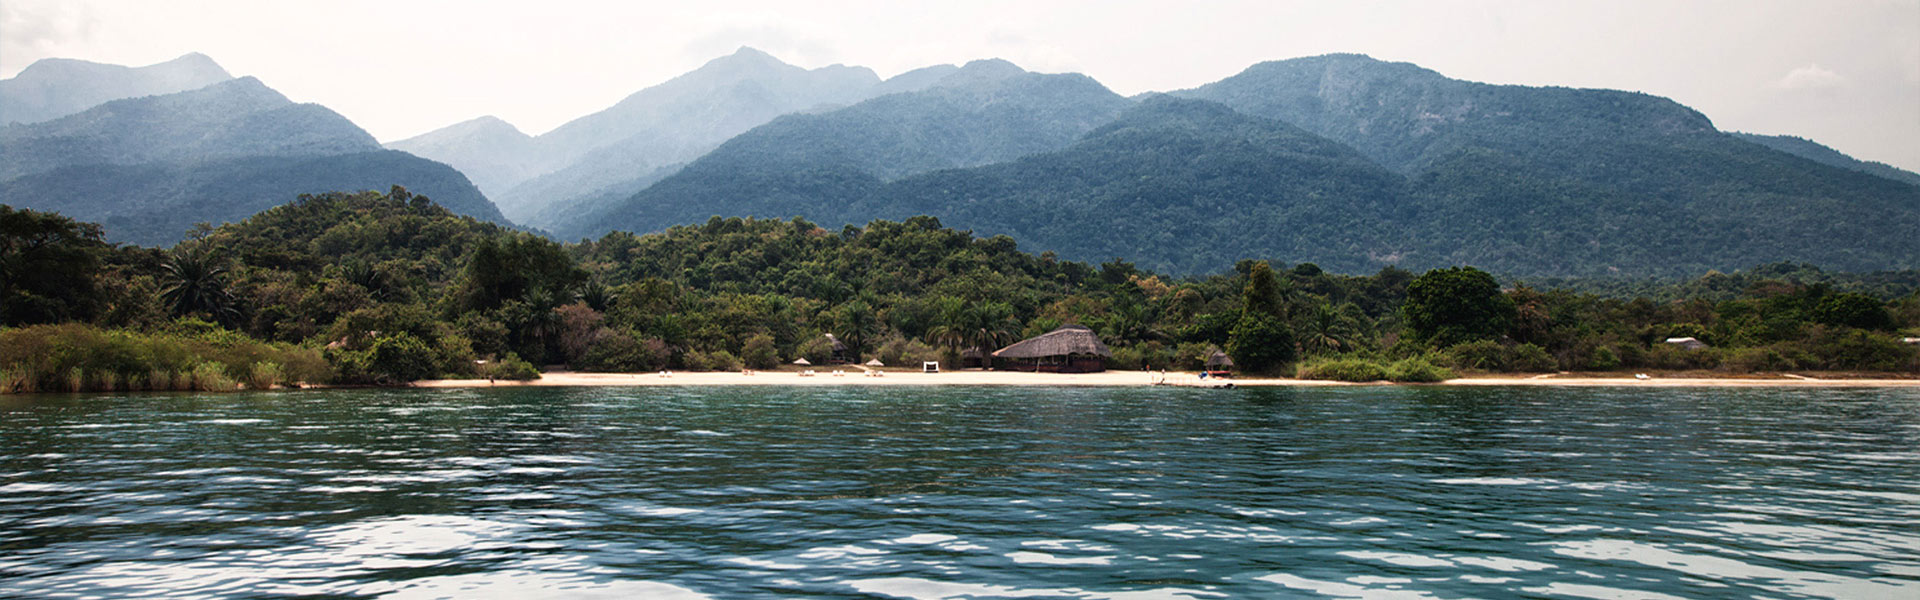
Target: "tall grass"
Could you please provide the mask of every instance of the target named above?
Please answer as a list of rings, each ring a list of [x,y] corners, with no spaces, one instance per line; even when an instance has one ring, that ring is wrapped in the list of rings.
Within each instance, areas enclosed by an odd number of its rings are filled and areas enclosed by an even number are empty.
[[[168,390],[172,388],[173,375],[170,371],[155,368],[148,371],[143,389],[159,391]]]
[[[197,391],[233,391],[239,386],[235,380],[227,376],[225,365],[217,362],[209,362],[196,365],[191,373],[191,384],[190,389]]]
[[[249,371],[246,383],[248,388],[256,390],[265,390],[272,389],[275,385],[284,381],[284,377],[280,365],[271,361],[256,362]]]
[[[1424,383],[1438,382],[1455,377],[1452,371],[1435,365],[1424,357],[1407,358],[1385,365],[1372,360],[1354,357],[1338,357],[1313,360],[1299,366],[1295,377],[1302,379],[1311,379],[1356,382],[1390,381],[1397,382]]]
[[[31,390],[22,390],[29,378],[27,368],[14,368],[0,367],[0,394],[27,391]]]
[[[86,324],[72,323],[0,329],[0,393],[178,390],[233,391],[243,379],[251,389],[267,389],[275,385],[301,381],[324,381],[331,378],[331,369],[317,350],[290,345],[262,342],[224,331],[219,335],[197,335],[107,330]]]

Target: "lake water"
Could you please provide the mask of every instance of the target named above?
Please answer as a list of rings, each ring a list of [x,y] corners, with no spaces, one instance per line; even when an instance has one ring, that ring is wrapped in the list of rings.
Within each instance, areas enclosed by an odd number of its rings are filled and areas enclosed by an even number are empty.
[[[1231,597],[1920,598],[1920,390],[1659,390],[1523,388],[1151,389],[811,388],[312,390],[271,394],[0,397],[0,597],[772,598],[819,597],[1227,598]]]

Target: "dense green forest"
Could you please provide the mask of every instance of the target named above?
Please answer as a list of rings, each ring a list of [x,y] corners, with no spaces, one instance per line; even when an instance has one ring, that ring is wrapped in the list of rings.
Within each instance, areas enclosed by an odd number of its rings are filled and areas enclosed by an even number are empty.
[[[1114,369],[1196,369],[1215,351],[1226,351],[1246,372],[1344,379],[1435,380],[1458,372],[1587,370],[1849,371],[1920,373],[1920,347],[1900,339],[1920,335],[1920,301],[1914,272],[1838,275],[1799,265],[1779,265],[1644,288],[1580,282],[1549,288],[1506,284],[1470,266],[1415,273],[1390,266],[1364,276],[1334,274],[1310,263],[1283,265],[1243,259],[1207,275],[1171,278],[1120,260],[1092,265],[1022,252],[1009,236],[979,237],[924,216],[828,229],[803,220],[719,219],[649,235],[618,233],[567,246],[451,212],[397,186],[391,193],[315,194],[229,225],[199,230],[168,250],[106,244],[98,226],[47,213],[0,206],[0,389],[11,391],[262,387],[285,383],[390,384],[447,376],[530,377],[535,365],[606,371],[767,369],[800,357],[825,362],[833,333],[856,355],[898,365],[925,359],[957,362],[967,348],[991,349],[1074,322],[1094,329],[1115,350]],[[1691,336],[1711,346],[1691,351],[1662,341]]]

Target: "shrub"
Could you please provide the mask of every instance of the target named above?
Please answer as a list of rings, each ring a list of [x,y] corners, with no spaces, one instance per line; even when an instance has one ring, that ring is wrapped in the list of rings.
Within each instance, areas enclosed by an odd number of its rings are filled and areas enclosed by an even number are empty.
[[[1760,371],[1782,371],[1795,369],[1799,366],[1792,360],[1773,348],[1747,348],[1733,351],[1724,362],[1725,367],[1735,372],[1748,373]]]
[[[769,369],[777,367],[780,361],[772,336],[764,334],[758,334],[747,339],[742,349],[740,357],[747,366],[754,369]]]
[[[172,372],[160,369],[152,369],[148,373],[145,385],[145,389],[159,391],[171,390],[173,384],[174,376]]]
[[[1317,361],[1302,365],[1298,368],[1296,376],[1301,379],[1332,380],[1336,381],[1361,382],[1383,381],[1389,379],[1388,370],[1377,363],[1363,359],[1351,358],[1338,358],[1329,360]]]
[[[741,369],[741,361],[732,354],[724,350],[717,350],[706,355],[709,369],[717,371],[732,371]]]
[[[191,373],[191,384],[188,389],[200,391],[234,391],[237,387],[237,383],[226,375],[226,366],[217,362],[207,362],[195,366]]]
[[[1202,342],[1190,342],[1180,344],[1175,347],[1171,368],[1184,371],[1198,371],[1204,369],[1206,360],[1216,351],[1212,345]]]
[[[1386,368],[1386,378],[1398,382],[1431,383],[1443,381],[1454,377],[1454,373],[1449,370],[1433,364],[1424,358],[1414,357],[1400,360],[1393,363]]]
[[[1523,372],[1551,372],[1559,370],[1557,362],[1545,349],[1530,343],[1518,345],[1508,349],[1507,362],[1508,370]]]
[[[521,359],[517,354],[510,353],[503,357],[483,365],[479,370],[481,374],[489,379],[520,381],[536,380],[541,377],[540,371],[530,363]]]
[[[1112,349],[1113,356],[1106,362],[1109,368],[1115,370],[1139,370],[1143,368],[1142,352],[1135,347],[1128,346]]]
[[[1648,352],[1646,362],[1648,366],[1666,369],[1711,369],[1719,366],[1721,351],[1715,348],[1707,348],[1696,350],[1689,350],[1665,343],[1658,345]]]
[[[884,364],[892,366],[914,366],[925,360],[933,360],[936,356],[936,350],[931,346],[918,340],[911,340],[896,337],[882,344],[877,356]]]
[[[280,364],[272,362],[257,362],[250,367],[246,381],[247,388],[258,390],[267,390],[284,381],[284,376]]]
[[[583,355],[574,365],[578,369],[590,371],[633,372],[654,371],[666,366],[671,354],[670,350],[663,341],[656,339],[641,339],[631,332],[603,329]]]
[[[823,335],[809,335],[795,349],[796,356],[805,358],[814,365],[824,365],[830,363],[832,356],[832,344]]]
[[[1248,311],[1231,330],[1227,351],[1239,369],[1251,373],[1262,374],[1280,372],[1293,361],[1295,354],[1294,341],[1290,330],[1276,317],[1262,313]]]
[[[1493,340],[1481,340],[1455,345],[1445,351],[1446,360],[1455,368],[1491,371],[1507,371],[1509,353],[1505,347]]]
[[[1913,370],[1916,350],[1889,337],[1872,334],[1860,330],[1826,331],[1809,342],[1810,353],[1819,357],[1826,368],[1833,369],[1879,371],[1892,371]]]
[[[1590,369],[1604,371],[1617,369],[1622,366],[1622,362],[1613,350],[1608,347],[1603,346],[1595,348],[1586,366]]]
[[[706,371],[713,370],[710,354],[696,350],[687,350],[680,355],[679,363],[681,368],[690,371]]]
[[[410,333],[396,333],[377,338],[367,350],[367,375],[372,378],[372,383],[406,383],[434,377],[438,360],[433,348],[428,348],[424,342]]]

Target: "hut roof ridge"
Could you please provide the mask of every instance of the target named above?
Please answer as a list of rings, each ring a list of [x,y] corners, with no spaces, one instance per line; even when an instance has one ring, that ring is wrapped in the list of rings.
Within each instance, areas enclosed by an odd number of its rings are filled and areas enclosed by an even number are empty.
[[[1077,354],[1092,354],[1111,358],[1112,352],[1091,329],[1081,325],[1068,324],[1044,334],[1018,342],[994,352],[992,356],[1006,358],[1034,358],[1046,356],[1057,356]]]

